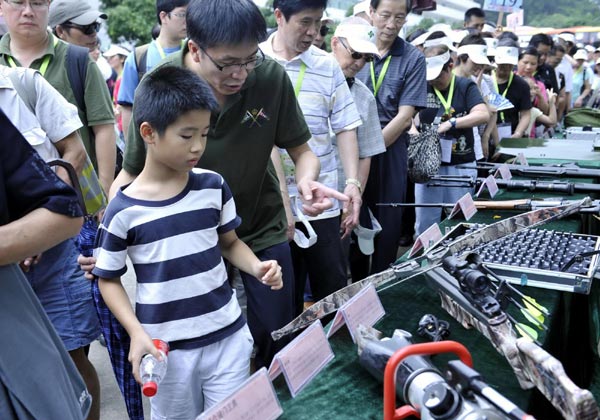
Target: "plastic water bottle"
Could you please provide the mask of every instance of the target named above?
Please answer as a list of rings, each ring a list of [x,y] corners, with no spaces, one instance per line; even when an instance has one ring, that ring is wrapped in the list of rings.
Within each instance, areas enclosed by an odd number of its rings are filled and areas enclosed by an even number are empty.
[[[165,375],[167,370],[167,357],[169,349],[168,343],[159,339],[153,339],[154,344],[161,354],[163,360],[159,360],[151,354],[146,354],[142,359],[140,365],[140,374],[142,381],[142,391],[145,396],[150,397],[154,396],[157,393],[158,385]]]

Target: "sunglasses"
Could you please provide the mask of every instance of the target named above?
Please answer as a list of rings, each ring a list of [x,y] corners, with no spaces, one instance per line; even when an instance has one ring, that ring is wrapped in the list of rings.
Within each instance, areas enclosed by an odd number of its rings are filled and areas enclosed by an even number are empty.
[[[71,22],[67,22],[62,25],[62,26],[70,28],[74,28],[79,30],[86,35],[91,35],[99,31],[100,27],[101,27],[101,23],[97,22],[87,25],[81,25],[75,24]]]
[[[359,53],[350,49],[345,43],[343,39],[341,37],[340,40],[345,49],[350,53],[352,58],[355,60],[359,60],[364,58],[366,62],[371,62],[374,60],[374,56],[371,54],[367,54]]]
[[[320,34],[322,37],[326,36],[329,32],[329,27],[325,26],[321,26],[320,31],[319,29]]]

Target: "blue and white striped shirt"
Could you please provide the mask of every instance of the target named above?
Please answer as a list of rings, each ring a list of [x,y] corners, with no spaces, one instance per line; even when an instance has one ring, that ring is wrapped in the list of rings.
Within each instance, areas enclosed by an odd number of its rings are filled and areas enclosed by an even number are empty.
[[[136,316],[149,335],[170,342],[172,348],[177,348],[177,342],[183,340],[181,348],[201,347],[218,341],[228,336],[245,324],[234,292],[227,281],[226,271],[218,243],[219,235],[235,229],[242,222],[237,215],[231,191],[221,176],[209,170],[194,169],[184,190],[173,198],[161,201],[149,201],[132,198],[120,190],[109,204],[99,230],[94,254],[97,260],[93,274],[103,278],[118,278],[126,272],[126,255],[130,256],[137,278],[136,303]]]

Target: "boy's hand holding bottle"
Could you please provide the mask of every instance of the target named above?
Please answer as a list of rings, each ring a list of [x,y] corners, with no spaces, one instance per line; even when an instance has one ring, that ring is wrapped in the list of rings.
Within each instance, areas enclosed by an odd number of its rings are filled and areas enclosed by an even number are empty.
[[[132,364],[134,377],[138,383],[142,384],[142,380],[140,374],[140,365],[142,357],[147,354],[151,354],[159,360],[163,357],[160,352],[156,347],[151,337],[142,329],[139,333],[129,335],[131,336],[130,351],[128,357],[129,362]]]
[[[273,260],[266,261],[260,261],[255,267],[255,271],[253,275],[258,279],[264,284],[268,286],[271,286],[271,290],[278,290],[283,287],[282,274],[282,270],[277,261]]]

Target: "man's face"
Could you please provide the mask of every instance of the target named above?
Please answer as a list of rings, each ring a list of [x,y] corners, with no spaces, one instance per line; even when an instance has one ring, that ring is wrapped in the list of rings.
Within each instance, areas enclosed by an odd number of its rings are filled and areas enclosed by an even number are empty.
[[[485,18],[481,17],[473,16],[471,16],[469,21],[464,23],[464,27],[466,28],[470,28],[475,29],[480,33],[483,29],[485,22]]]
[[[354,52],[349,45],[347,41],[341,38],[335,37],[332,40],[332,50],[335,57],[346,78],[354,77],[364,66],[369,55],[363,54],[361,58],[357,59],[353,58],[352,56]]]
[[[371,7],[371,16],[373,25],[377,30],[377,40],[385,44],[388,44],[394,41],[398,35],[404,24],[406,19],[406,4],[405,0],[381,0],[376,10]]]
[[[59,25],[56,31],[59,37],[67,43],[80,46],[87,48],[92,52],[98,46],[97,29],[99,25],[94,22],[89,25],[83,25],[85,26],[67,24]]]
[[[275,15],[278,26],[277,35],[284,44],[288,50],[293,52],[298,55],[308,50],[313,43],[320,30],[323,11],[322,7],[314,9],[305,9],[291,16],[286,20],[281,10],[275,8]]]
[[[249,65],[250,70],[244,66],[236,66],[236,64],[248,63],[255,60],[259,51],[257,42],[253,42],[232,46],[221,46],[209,48],[205,50],[201,50],[195,42],[189,41],[190,53],[193,59],[198,65],[194,70],[209,83],[215,93],[224,96],[232,95],[240,91],[249,74],[252,70],[253,66]],[[224,70],[219,70],[220,66]]]
[[[0,0],[0,16],[3,16],[9,31],[13,36],[16,35],[23,37],[39,36],[46,33],[48,22],[49,8],[50,0],[45,1],[33,0],[33,3],[29,0],[22,2],[22,6],[17,6],[5,0]]]
[[[170,12],[165,14],[162,20],[161,30],[163,30],[167,32],[170,38],[175,39],[182,39],[186,38],[187,34],[186,25],[186,17],[187,5],[182,7],[178,7],[174,9]]]
[[[539,54],[538,65],[541,66],[546,62],[548,54],[552,46],[543,44],[540,43],[536,48]]]

